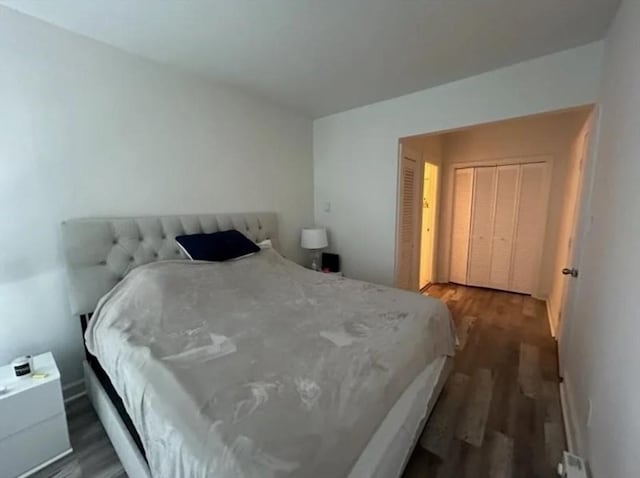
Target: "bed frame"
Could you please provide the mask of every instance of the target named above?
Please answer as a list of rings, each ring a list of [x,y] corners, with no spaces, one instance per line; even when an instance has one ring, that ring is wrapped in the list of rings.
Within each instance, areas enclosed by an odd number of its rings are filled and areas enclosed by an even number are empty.
[[[142,217],[72,219],[62,223],[62,242],[69,284],[69,295],[72,313],[80,318],[83,332],[100,298],[114,286],[134,267],[161,260],[188,259],[177,245],[174,237],[185,234],[208,233],[232,229],[237,229],[256,242],[270,239],[275,248],[279,250],[277,215],[269,212],[255,213],[186,215]],[[129,478],[150,478],[151,474],[147,463],[106,391],[86,359],[83,364],[86,390],[89,398]],[[438,377],[436,385],[428,399],[425,412],[421,417],[409,448],[401,463],[388,464],[400,476],[406,464],[450,372],[452,359],[443,359],[438,366]],[[382,443],[390,437],[386,437],[374,448],[383,452]],[[367,460],[383,459],[368,455]]]
[[[255,242],[270,239],[275,248],[279,249],[277,214],[269,212],[254,213],[183,215],[142,217],[100,218],[74,219],[63,222],[61,229],[63,252],[66,263],[69,286],[69,296],[73,315],[79,316],[83,332],[99,300],[134,267],[156,261],[174,259],[187,259],[182,250],[176,246],[175,237],[184,234],[209,233],[232,229],[239,230]],[[150,472],[146,460],[138,448],[108,395],[87,360],[83,364],[86,392],[125,470],[130,478],[150,478]]]

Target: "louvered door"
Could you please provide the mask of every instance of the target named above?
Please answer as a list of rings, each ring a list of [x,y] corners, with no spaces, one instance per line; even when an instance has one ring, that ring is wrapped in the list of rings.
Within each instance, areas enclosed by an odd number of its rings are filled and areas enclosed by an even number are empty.
[[[419,158],[407,150],[404,150],[401,163],[399,183],[398,234],[398,245],[396,279],[396,287],[413,290],[418,288],[419,256],[418,246],[420,237],[421,189],[422,178]]]
[[[496,191],[492,241],[492,250],[490,270],[488,285],[493,288],[509,290],[510,286],[511,266],[518,197],[518,181],[520,165],[507,165],[496,167]]]
[[[533,293],[537,281],[544,231],[546,211],[543,209],[546,202],[542,195],[544,190],[546,167],[546,163],[521,164],[518,212],[513,254],[510,290],[523,293]]]
[[[481,286],[485,287],[489,285],[491,266],[492,243],[496,177],[496,167],[478,167],[474,169],[473,203],[471,217],[471,235],[469,251],[467,281],[469,285]]]
[[[471,214],[473,194],[473,186],[474,168],[455,169],[454,184],[453,213],[452,224],[452,234],[450,264],[450,281],[461,284],[467,284],[467,268],[471,221]]]

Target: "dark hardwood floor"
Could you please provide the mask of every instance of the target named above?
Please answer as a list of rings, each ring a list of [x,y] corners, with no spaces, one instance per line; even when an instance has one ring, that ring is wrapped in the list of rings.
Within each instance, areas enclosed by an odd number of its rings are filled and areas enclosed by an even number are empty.
[[[454,478],[556,477],[555,468],[566,446],[560,406],[556,342],[551,336],[544,302],[523,295],[462,286],[437,284],[430,287],[426,293],[447,303],[453,315],[460,341],[452,372],[428,422],[404,474],[404,478]]]
[[[554,477],[555,468],[565,444],[559,398],[556,344],[550,334],[544,303],[525,296],[496,291],[451,285],[432,285],[426,294],[442,299],[451,309],[460,341],[453,370],[405,472],[403,478],[503,478]],[[87,398],[83,397],[70,403],[67,410],[73,454],[39,472],[36,477],[77,478],[121,478],[126,476],[110,443]]]
[[[44,478],[126,478],[127,476],[104,430],[87,397],[85,396],[69,402],[66,407],[70,438],[73,451],[70,455],[36,473],[33,477]]]

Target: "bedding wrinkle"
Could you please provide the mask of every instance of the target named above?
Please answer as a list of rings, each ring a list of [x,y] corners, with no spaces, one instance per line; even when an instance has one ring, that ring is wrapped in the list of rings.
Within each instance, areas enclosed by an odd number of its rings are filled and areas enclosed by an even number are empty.
[[[182,351],[178,353],[163,357],[164,360],[187,364],[195,362],[198,363],[204,363],[222,356],[228,355],[236,352],[237,348],[229,338],[222,335],[217,335],[209,332],[211,344],[207,345],[203,345]]]
[[[335,345],[339,347],[344,347],[353,344],[353,337],[349,335],[343,331],[334,331],[336,332],[328,331],[320,331],[320,336],[330,341]]]
[[[313,381],[307,378],[299,378],[298,376],[295,380],[297,391],[304,406],[308,411],[314,408],[321,394],[321,390],[319,386]]]
[[[276,390],[281,386],[277,383],[259,382],[254,382],[245,385],[250,391],[251,397],[238,402],[235,409],[233,418],[235,422],[253,414],[260,406],[268,401],[270,391]]]
[[[265,249],[252,256],[233,262],[166,261],[147,264],[134,269],[102,299],[85,333],[88,350],[97,357],[123,401],[144,445],[152,476],[194,478],[306,478],[347,476],[389,411],[410,384],[436,358],[454,353],[454,333],[449,311],[441,302],[408,292],[310,271],[285,259],[272,249]]]

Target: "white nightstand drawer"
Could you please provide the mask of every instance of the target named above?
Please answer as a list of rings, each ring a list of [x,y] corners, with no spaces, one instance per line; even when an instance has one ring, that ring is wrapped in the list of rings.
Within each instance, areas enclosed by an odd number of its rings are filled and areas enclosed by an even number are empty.
[[[63,413],[49,418],[31,427],[20,431],[12,435],[0,440],[0,461],[2,468],[0,472],[3,477],[12,478],[20,476],[49,461],[70,452],[71,450],[65,416]]]
[[[20,391],[20,393],[10,394],[4,397],[0,396],[0,417],[2,417],[2,427],[0,427],[0,440],[32,426],[56,415],[64,413],[64,405],[59,381],[49,381]],[[20,380],[31,381],[37,381],[28,377]]]

